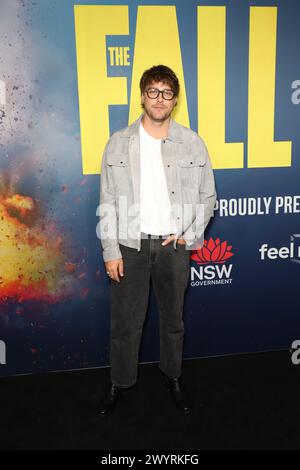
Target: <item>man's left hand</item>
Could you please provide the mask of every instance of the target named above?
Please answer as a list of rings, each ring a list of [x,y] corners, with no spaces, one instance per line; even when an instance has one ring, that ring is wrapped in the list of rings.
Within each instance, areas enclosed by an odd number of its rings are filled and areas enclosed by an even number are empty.
[[[165,239],[162,243],[163,246],[165,246],[171,242],[176,238],[176,235],[170,235],[169,237]],[[180,244],[186,244],[186,240],[185,242],[184,238],[177,238],[177,243]]]

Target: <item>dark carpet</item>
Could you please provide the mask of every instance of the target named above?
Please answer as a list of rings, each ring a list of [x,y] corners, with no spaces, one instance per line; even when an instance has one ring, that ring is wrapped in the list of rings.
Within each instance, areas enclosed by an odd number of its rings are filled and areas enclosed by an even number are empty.
[[[95,411],[99,400],[107,388],[110,368],[105,368],[0,378],[1,419],[0,424],[0,449],[76,449],[119,450],[132,449],[180,450],[197,449],[202,450],[225,449],[300,449],[299,419],[300,415],[300,367],[292,364],[290,351],[272,352],[187,360],[183,361],[183,379],[193,401],[193,409],[191,415],[184,415],[172,402],[161,374],[156,363],[139,365],[139,377],[137,385],[125,393],[112,414],[106,417],[98,416]]]

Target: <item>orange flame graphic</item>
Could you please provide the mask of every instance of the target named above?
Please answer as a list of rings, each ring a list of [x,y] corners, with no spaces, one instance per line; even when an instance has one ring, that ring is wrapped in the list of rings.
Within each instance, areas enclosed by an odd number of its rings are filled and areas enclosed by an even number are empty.
[[[37,205],[31,197],[15,194],[8,197],[0,196],[0,302],[4,303],[9,298],[13,298],[18,301],[33,299],[44,300],[51,303],[56,302],[67,296],[73,290],[71,275],[75,269],[75,265],[67,261],[66,256],[62,254],[62,238],[56,235],[49,236],[46,231],[53,232],[53,227],[38,226],[36,222],[38,215]]]

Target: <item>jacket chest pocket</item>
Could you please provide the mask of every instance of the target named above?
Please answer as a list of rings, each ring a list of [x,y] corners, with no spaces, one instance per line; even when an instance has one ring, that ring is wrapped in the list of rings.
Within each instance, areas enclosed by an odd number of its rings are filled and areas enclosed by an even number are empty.
[[[201,181],[201,176],[203,168],[205,164],[204,158],[198,155],[196,156],[191,156],[177,159],[177,163],[181,182],[183,186],[199,186]]]
[[[122,188],[127,190],[130,184],[129,179],[129,166],[128,155],[116,154],[112,154],[107,157],[107,164],[111,169],[115,186],[117,189]]]

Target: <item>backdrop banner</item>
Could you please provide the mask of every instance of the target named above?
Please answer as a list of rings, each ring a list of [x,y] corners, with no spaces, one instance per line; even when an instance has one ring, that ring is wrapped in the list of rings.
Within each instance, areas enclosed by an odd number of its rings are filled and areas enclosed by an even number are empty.
[[[0,376],[17,374],[107,366],[109,362],[110,328],[110,280],[106,274],[99,237],[99,192],[101,181],[100,168],[104,147],[111,134],[133,122],[141,113],[139,80],[143,71],[153,65],[164,64],[173,68],[180,80],[181,92],[173,119],[197,132],[205,140],[213,165],[218,196],[213,217],[206,231],[203,248],[191,252],[190,276],[184,311],[185,332],[184,359],[191,358],[283,349],[290,349],[293,342],[300,338],[299,300],[300,258],[300,81],[299,28],[300,6],[298,0],[232,0],[146,1],[0,0]],[[151,288],[149,307],[140,352],[140,362],[159,361],[159,318],[154,293]]]

